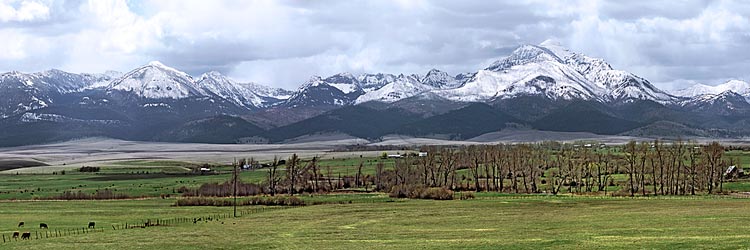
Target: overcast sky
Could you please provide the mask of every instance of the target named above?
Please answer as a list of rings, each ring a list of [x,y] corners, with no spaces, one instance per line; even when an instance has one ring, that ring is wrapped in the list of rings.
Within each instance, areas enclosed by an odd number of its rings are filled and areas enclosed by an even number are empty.
[[[520,44],[537,44],[551,37],[575,51],[606,59],[616,68],[633,72],[666,89],[682,88],[697,82],[714,85],[729,79],[750,80],[750,4],[730,1],[486,1],[421,1],[417,0],[325,1],[212,1],[200,0],[118,1],[96,0],[88,1],[0,0],[0,71],[17,70],[31,72],[54,68],[75,72],[127,71],[155,59],[196,76],[207,71],[216,70],[242,81],[252,81],[293,90],[312,75],[329,75],[341,72],[425,73],[433,67],[453,74],[475,71],[506,55]]]

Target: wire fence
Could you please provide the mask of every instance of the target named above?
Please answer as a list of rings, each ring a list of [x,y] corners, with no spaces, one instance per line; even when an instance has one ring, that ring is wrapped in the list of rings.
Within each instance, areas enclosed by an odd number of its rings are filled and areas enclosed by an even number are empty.
[[[121,223],[115,223],[111,224],[111,230],[123,230],[164,226],[174,226],[182,224],[194,224],[205,223],[227,219],[235,218],[233,212],[228,213],[220,213],[190,217],[158,218],[149,218]],[[30,240],[39,240],[62,237],[79,236],[91,233],[110,231],[110,227],[97,227],[93,224],[88,227],[57,229],[53,229],[43,228],[26,231],[17,231],[9,233],[2,233],[2,243],[20,242]],[[294,207],[277,207],[273,208],[265,207],[257,207],[257,208],[238,210],[236,216],[241,217],[247,215],[260,213],[268,211],[274,211],[288,209]]]

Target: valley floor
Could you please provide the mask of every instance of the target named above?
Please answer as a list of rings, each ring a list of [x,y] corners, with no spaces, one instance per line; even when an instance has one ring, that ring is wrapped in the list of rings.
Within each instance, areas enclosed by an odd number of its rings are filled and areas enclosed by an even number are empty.
[[[48,221],[52,229],[71,223],[100,219],[105,231],[56,238],[0,243],[3,249],[184,249],[472,249],[623,249],[646,248],[677,249],[737,249],[750,247],[750,225],[747,221],[750,210],[750,200],[711,196],[642,198],[513,196],[487,194],[472,200],[436,201],[418,200],[397,200],[393,202],[362,203],[306,206],[246,215],[240,218],[194,224],[190,223],[141,229],[112,230],[102,216],[123,220],[140,216],[162,217],[195,214],[230,212],[231,207],[170,207],[171,200],[155,200],[63,202],[51,201],[0,202],[0,232],[7,235],[16,225],[7,225],[21,218],[31,221]]]
[[[44,163],[50,166],[24,168],[10,171],[6,170],[5,173],[46,173],[83,166],[96,166],[108,164],[114,161],[150,159],[155,160],[172,160],[192,162],[206,162],[222,164],[228,164],[238,157],[246,157],[261,161],[269,161],[276,157],[283,160],[295,153],[304,158],[312,158],[313,156],[335,158],[352,158],[362,156],[378,156],[384,151],[354,151],[340,152],[335,150],[346,146],[357,145],[380,147],[411,147],[423,145],[457,145],[535,142],[554,140],[570,143],[583,141],[615,145],[624,144],[631,140],[652,140],[654,139],[619,136],[608,136],[574,132],[557,132],[526,130],[506,130],[485,134],[468,141],[458,141],[429,138],[418,138],[394,135],[387,136],[378,141],[369,141],[348,136],[335,134],[329,135],[307,136],[296,141],[280,144],[212,144],[190,143],[147,142],[127,141],[104,138],[93,138],[48,144],[0,148],[0,161],[36,161]],[[745,138],[729,139],[689,138],[699,143],[705,143],[716,140],[725,145],[750,145],[750,139]],[[5,170],[0,163],[0,174]]]

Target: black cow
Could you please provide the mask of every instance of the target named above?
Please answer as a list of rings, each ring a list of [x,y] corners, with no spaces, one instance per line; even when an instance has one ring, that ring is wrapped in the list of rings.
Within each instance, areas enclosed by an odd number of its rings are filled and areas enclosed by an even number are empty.
[[[23,240],[28,239],[30,239],[31,234],[29,233],[31,232],[25,232],[21,235],[21,239]]]
[[[88,224],[88,228],[95,228],[95,222],[89,222]]]
[[[22,220],[20,223],[19,221],[18,227],[23,227],[24,226],[24,222]]]
[[[48,229],[48,225],[44,223],[40,223],[40,229]]]
[[[14,231],[16,232],[13,232],[12,238],[19,238],[20,233],[18,231]]]

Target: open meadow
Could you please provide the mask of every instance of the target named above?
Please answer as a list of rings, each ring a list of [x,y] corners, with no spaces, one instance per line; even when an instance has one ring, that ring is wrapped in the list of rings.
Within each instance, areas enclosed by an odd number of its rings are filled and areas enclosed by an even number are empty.
[[[734,249],[750,247],[750,182],[745,177],[721,179],[721,192],[709,193],[702,188],[695,196],[685,193],[689,178],[683,176],[672,195],[653,192],[659,182],[655,165],[652,172],[632,170],[635,177],[641,174],[643,183],[633,197],[628,197],[630,171],[616,168],[604,176],[606,195],[592,176],[557,177],[563,168],[534,169],[530,178],[520,176],[515,182],[507,176],[499,178],[504,188],[489,180],[497,178],[488,159],[482,164],[449,170],[450,174],[429,174],[431,168],[419,167],[439,163],[455,156],[457,166],[471,161],[473,147],[440,151],[440,161],[428,163],[429,158],[409,157],[420,150],[414,147],[409,149],[335,152],[317,148],[302,154],[297,164],[276,149],[247,152],[231,150],[203,160],[194,156],[180,159],[181,152],[166,158],[143,155],[131,157],[125,152],[110,152],[77,157],[81,162],[62,165],[59,160],[65,149],[52,156],[17,158],[7,164],[13,167],[0,174],[0,249],[384,249],[622,249],[645,248],[674,249]],[[238,171],[237,178],[249,194],[239,196],[238,217],[234,217],[231,197],[185,197],[198,194],[208,186],[225,184],[223,193],[233,177],[232,161],[253,158],[266,165],[275,156],[286,162],[275,168],[267,166]],[[432,200],[431,196],[406,198],[376,187],[402,181],[428,181],[443,178],[456,180],[448,191],[449,200]],[[556,153],[545,156],[543,151],[533,153],[539,160],[570,158],[570,165],[595,167],[599,162],[583,153]],[[627,156],[636,154],[617,147],[591,152],[611,157],[613,164],[626,165]],[[750,152],[734,149],[722,153],[742,169],[750,168]],[[247,205],[249,201],[292,200],[289,187],[301,204]],[[208,200],[217,204],[176,206],[179,201]],[[274,190],[276,198],[271,198],[268,188],[271,169],[276,169]],[[29,240],[13,239],[14,232],[30,232]],[[381,157],[382,152],[407,155],[403,158]],[[26,167],[33,160],[50,166]],[[497,152],[512,154],[516,148],[510,147]],[[119,196],[97,195],[103,190]],[[289,183],[290,176],[304,179]],[[502,174],[504,164],[494,166]],[[557,196],[552,193],[556,186],[560,187]],[[95,222],[95,228],[88,228],[89,222]],[[83,156],[89,151],[74,151]],[[41,230],[41,222],[50,227]]]
[[[742,199],[707,197],[689,198],[602,198],[580,197],[490,196],[467,200],[440,201],[410,200],[367,202],[347,204],[319,205],[273,210],[205,223],[183,223],[178,225],[121,230],[107,228],[111,224],[144,217],[170,218],[232,211],[229,207],[200,207],[180,208],[170,207],[170,200],[97,201],[46,201],[0,202],[0,231],[7,235],[18,219],[23,218],[28,222],[47,221],[52,229],[75,225],[83,226],[91,219],[106,229],[102,232],[26,241],[14,241],[1,245],[3,249],[94,249],[327,249],[499,249],[622,249],[645,248],[690,249],[736,249],[750,247],[750,226],[747,222],[750,211],[750,200]]]

